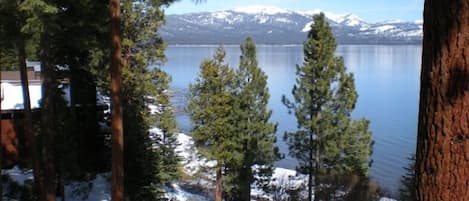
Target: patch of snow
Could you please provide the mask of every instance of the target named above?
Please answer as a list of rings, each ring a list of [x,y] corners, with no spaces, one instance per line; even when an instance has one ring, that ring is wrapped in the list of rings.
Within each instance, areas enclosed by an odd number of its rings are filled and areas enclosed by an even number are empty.
[[[364,31],[369,30],[369,27],[362,27],[361,26],[360,31]]]
[[[71,182],[65,186],[65,195],[67,201],[111,201],[111,187],[109,179],[110,175],[108,172],[104,174],[98,174],[95,179],[88,182]]]
[[[23,170],[19,168],[16,166],[14,166],[14,167],[10,169],[2,170],[2,175],[8,175],[11,180],[19,184],[20,185],[24,185],[24,182],[27,180],[33,180],[34,178],[32,171],[33,170]]]
[[[357,26],[361,24],[361,22],[357,20],[353,19],[351,20],[349,20],[346,24],[346,25],[351,26]]]
[[[398,34],[398,36],[409,37],[419,37],[423,35],[423,30],[414,30],[412,31],[402,32]]]
[[[253,18],[256,20],[261,24],[265,24],[268,20],[269,21],[270,18],[267,16],[261,15],[257,15]]]
[[[381,197],[379,201],[397,201],[397,200],[390,198],[382,197],[382,199]]]
[[[240,7],[233,9],[233,11],[242,13],[253,14],[265,14],[270,15],[281,14],[292,13],[292,11],[273,6],[257,5],[251,5],[253,6]]]
[[[106,173],[104,174],[98,174],[95,179],[88,182],[72,182],[65,185],[65,192],[66,200],[71,201],[111,201],[111,187],[109,179],[110,173]],[[22,186],[28,180],[35,180],[31,169],[23,170],[16,166],[6,170],[2,170],[2,175],[6,175],[14,182]]]
[[[313,9],[315,10],[305,11],[297,11],[298,14],[303,15],[310,16],[321,13],[322,12],[323,12],[322,10],[318,9]]]
[[[175,136],[177,137],[178,145],[175,150],[178,155],[182,159],[181,163],[185,172],[190,175],[194,175],[204,168],[212,168],[216,166],[217,162],[212,160],[212,161],[205,158],[200,155],[195,146],[194,142],[191,137],[183,133],[179,133]]]
[[[222,11],[218,12],[212,13],[212,17],[220,19],[224,19],[231,15],[231,13],[226,11]]]
[[[276,18],[275,21],[280,22],[287,23],[291,23],[291,21],[286,18]]]
[[[385,25],[377,27],[376,26],[375,31],[376,33],[388,31],[392,29],[397,28],[393,25]]]
[[[311,25],[315,22],[312,21],[308,23],[307,23],[302,30],[302,32],[309,32],[311,29]]]
[[[392,24],[403,23],[404,21],[397,19],[393,20],[387,20],[379,23],[384,24]]]
[[[335,22],[340,24],[344,24],[348,26],[356,26],[361,25],[364,21],[359,17],[353,14],[343,14],[345,15],[327,16],[326,14],[326,18],[327,17]]]
[[[278,184],[276,185],[282,184],[278,182],[283,180],[288,181],[286,180],[293,182],[293,185],[296,186],[300,185],[305,182],[306,182],[306,175],[304,175],[298,174],[298,172],[294,170],[277,167],[274,170],[273,175],[272,173],[273,184]]]
[[[161,105],[149,104],[148,107],[150,109],[150,113],[153,114],[159,114],[163,113],[163,111]]]
[[[211,200],[207,198],[206,197],[188,192],[183,189],[177,184],[171,184],[171,188],[167,188],[167,195],[170,200],[174,199],[174,198],[179,201],[207,201]]]

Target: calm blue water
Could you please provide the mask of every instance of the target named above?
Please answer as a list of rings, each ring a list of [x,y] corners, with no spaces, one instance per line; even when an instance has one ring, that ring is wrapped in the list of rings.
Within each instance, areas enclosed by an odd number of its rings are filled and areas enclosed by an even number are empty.
[[[359,97],[353,117],[359,118],[364,117],[370,120],[374,139],[373,163],[371,171],[371,177],[386,189],[394,193],[397,191],[400,177],[403,173],[403,167],[408,163],[407,158],[415,150],[417,126],[418,103],[421,50],[421,46],[374,46],[349,45],[337,47],[337,55],[343,56],[348,70],[354,73]],[[289,115],[285,107],[281,102],[281,98],[284,94],[291,98],[291,90],[295,81],[295,65],[302,63],[302,46],[258,46],[258,60],[259,64],[268,76],[268,85],[271,96],[269,106],[273,111],[272,120],[279,123],[277,134],[278,138],[278,145],[283,152],[287,153],[287,146],[281,141],[284,131],[294,131],[296,127],[296,121],[293,115]],[[178,47],[174,46],[168,48],[166,53],[168,60],[163,69],[171,75],[173,80],[171,87],[175,92],[172,102],[178,108],[182,109],[187,101],[188,85],[197,77],[200,63],[204,58],[210,58],[215,51],[216,46],[190,47]],[[238,46],[225,46],[227,53],[226,62],[233,67],[238,67],[240,51]],[[189,117],[180,109],[177,115],[178,124],[184,132],[190,129]],[[278,162],[278,166],[290,168],[294,168],[295,164],[294,159],[287,157],[283,160]]]

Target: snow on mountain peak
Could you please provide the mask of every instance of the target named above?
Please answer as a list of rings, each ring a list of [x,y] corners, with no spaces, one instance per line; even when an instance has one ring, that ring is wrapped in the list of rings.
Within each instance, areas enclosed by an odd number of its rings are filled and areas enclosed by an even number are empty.
[[[266,14],[271,15],[287,13],[291,13],[291,11],[277,7],[273,6],[257,5],[251,5],[253,6],[240,7],[233,9],[233,11],[242,13],[253,14]]]
[[[342,24],[340,23],[344,23],[349,26],[357,26],[363,23],[364,21],[359,17],[353,14],[343,14],[345,15],[338,16],[331,18],[329,18],[336,22]]]
[[[312,15],[310,16],[317,14],[322,13],[320,12],[324,12],[322,10],[318,9],[312,9],[314,10],[304,11],[298,11],[296,12],[302,15]]]

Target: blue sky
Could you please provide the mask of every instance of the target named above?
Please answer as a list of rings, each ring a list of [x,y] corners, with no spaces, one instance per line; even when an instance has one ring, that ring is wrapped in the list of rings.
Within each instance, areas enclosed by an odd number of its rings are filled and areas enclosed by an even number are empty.
[[[421,20],[422,16],[424,0],[206,0],[200,4],[196,4],[191,0],[181,0],[173,4],[166,10],[166,14],[170,14],[207,11],[217,11],[252,5],[268,5],[275,6],[287,9],[304,11],[316,9],[320,9],[324,11],[340,14],[347,13],[352,13],[357,15],[367,21],[373,22],[385,20],[403,20],[408,21]]]

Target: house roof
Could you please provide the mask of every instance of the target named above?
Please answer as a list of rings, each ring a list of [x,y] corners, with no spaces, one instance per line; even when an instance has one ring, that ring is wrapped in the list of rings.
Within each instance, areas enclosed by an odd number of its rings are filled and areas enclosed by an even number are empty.
[[[2,82],[11,83],[19,83],[21,82],[20,71],[1,71],[1,80]],[[28,80],[31,82],[39,82],[41,81],[41,77],[40,72],[35,72],[32,70],[28,70],[27,73]]]
[[[27,71],[27,75],[29,82],[40,82],[41,80],[41,63],[37,61],[26,61]],[[21,81],[20,71],[1,71],[1,76],[0,78],[1,82],[14,83],[20,83]]]

